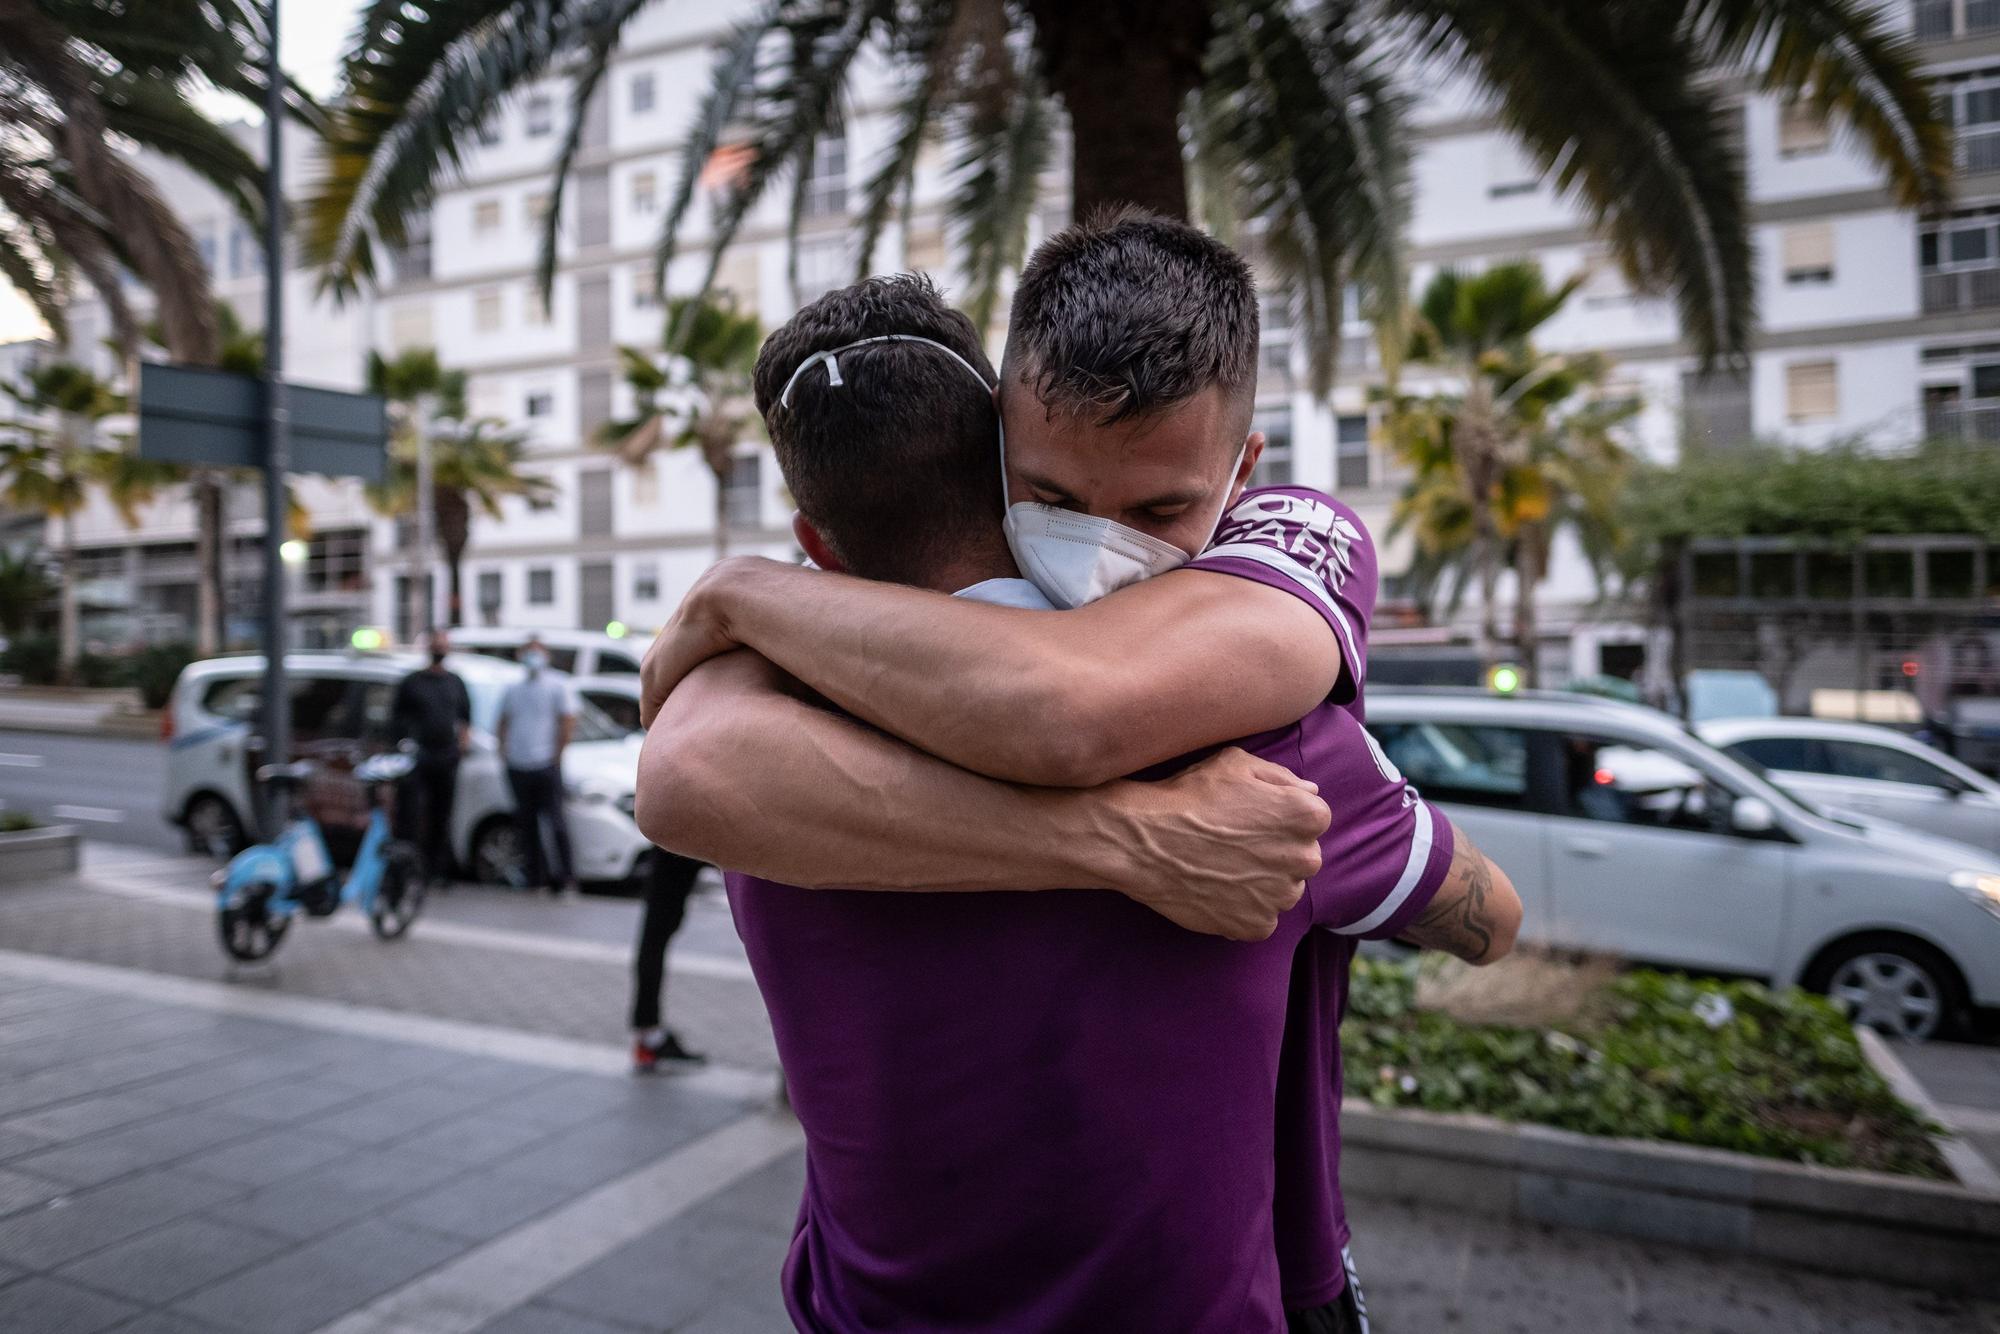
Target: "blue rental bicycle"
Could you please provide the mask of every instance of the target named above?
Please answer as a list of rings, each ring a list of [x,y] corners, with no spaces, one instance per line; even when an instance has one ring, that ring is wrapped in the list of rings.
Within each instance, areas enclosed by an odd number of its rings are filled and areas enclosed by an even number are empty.
[[[298,913],[324,918],[350,902],[366,913],[374,933],[384,941],[401,937],[418,916],[424,896],[421,860],[413,846],[392,836],[388,809],[398,783],[415,768],[412,755],[388,752],[370,757],[355,767],[352,777],[367,791],[369,812],[358,850],[344,879],[338,874],[317,819],[303,812],[291,821],[274,842],[247,847],[216,873],[218,928],[223,948],[233,959],[256,962],[277,950]],[[257,778],[292,796],[320,769],[309,760],[260,768]]]

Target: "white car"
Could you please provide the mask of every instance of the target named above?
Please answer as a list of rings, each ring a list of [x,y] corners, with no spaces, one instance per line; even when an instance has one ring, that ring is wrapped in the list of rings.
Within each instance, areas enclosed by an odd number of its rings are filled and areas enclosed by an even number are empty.
[[[2000,853],[2000,784],[1937,750],[1887,727],[1801,718],[1720,719],[1696,726],[1706,741],[1760,770],[1777,785],[1812,804],[1884,820]]]
[[[572,686],[578,697],[595,708],[611,723],[628,732],[644,736],[640,721],[641,678],[637,675],[619,674],[600,676],[577,676],[572,678]]]
[[[184,669],[169,705],[167,785],[162,807],[166,819],[184,828],[196,849],[224,852],[240,848],[254,825],[252,775],[263,760],[256,730],[261,708],[263,658],[250,654],[199,661]],[[649,846],[632,819],[638,750],[636,741],[586,704],[580,707],[575,737],[564,756],[566,810],[579,880],[625,882],[636,873]],[[494,658],[454,654],[445,664],[466,683],[473,713],[470,751],[461,765],[450,829],[453,857],[475,878],[492,883],[519,883],[522,868],[508,784],[492,735],[502,693],[525,669]],[[287,656],[295,751],[302,755],[357,753],[386,745],[396,685],[425,661],[412,654],[302,653]]]
[[[650,640],[635,636],[618,637],[599,631],[548,629],[461,627],[449,630],[452,650],[515,661],[521,648],[532,638],[539,638],[548,651],[550,665],[556,669],[577,676],[637,675]]]
[[[1523,939],[1700,971],[1799,985],[1834,996],[1862,1021],[1904,1038],[1924,1039],[1950,1029],[1973,1008],[2000,1007],[2000,859],[1990,852],[1890,826],[1843,819],[1801,803],[1654,710],[1572,696],[1496,696],[1475,690],[1376,693],[1369,701],[1369,728],[1403,775],[1510,873],[1524,901]],[[1338,818],[1338,793],[1326,794]]]

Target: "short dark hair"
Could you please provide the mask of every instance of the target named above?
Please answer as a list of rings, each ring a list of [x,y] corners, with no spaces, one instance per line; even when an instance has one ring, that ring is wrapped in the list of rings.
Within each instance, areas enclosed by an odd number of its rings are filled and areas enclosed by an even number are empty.
[[[971,320],[948,305],[927,277],[902,274],[868,280],[828,293],[803,308],[765,341],[755,367],[755,398],[797,508],[851,573],[871,578],[916,584],[979,541],[1000,541],[1004,502],[1000,479],[997,409],[969,372],[936,348],[913,342],[884,342],[838,354],[842,384],[833,387],[824,364],[808,371],[793,384],[789,408],[778,401],[795,371],[811,355],[881,334],[908,334],[936,341],[969,363],[989,387],[995,374]]]
[[[1246,427],[1256,382],[1259,323],[1255,283],[1248,265],[1233,250],[1188,224],[1132,208],[1099,213],[1050,237],[1033,253],[1016,286],[1003,365],[1007,376],[1029,387],[1050,411],[1089,415],[1105,426],[1180,404],[1214,385],[1242,406]]]

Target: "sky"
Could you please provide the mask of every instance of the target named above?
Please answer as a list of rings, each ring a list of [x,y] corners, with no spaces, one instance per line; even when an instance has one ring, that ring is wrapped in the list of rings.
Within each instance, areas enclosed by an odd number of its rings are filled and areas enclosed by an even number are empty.
[[[284,0],[280,15],[281,58],[291,74],[315,95],[326,96],[332,89],[339,53],[345,43],[362,0]],[[37,336],[42,329],[31,307],[4,279],[0,279],[0,343]],[[221,120],[242,119],[262,122],[255,109],[233,96],[215,94],[202,100],[209,115]]]

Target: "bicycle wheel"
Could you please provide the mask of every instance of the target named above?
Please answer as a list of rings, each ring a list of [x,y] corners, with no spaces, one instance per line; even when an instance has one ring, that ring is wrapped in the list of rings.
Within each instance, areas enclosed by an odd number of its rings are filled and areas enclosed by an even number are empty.
[[[290,916],[272,917],[267,908],[276,887],[267,884],[251,886],[234,904],[218,909],[218,931],[223,948],[232,958],[246,962],[254,962],[267,957],[279,947],[290,925]]]
[[[393,940],[403,935],[420,913],[425,893],[421,861],[415,849],[406,843],[392,841],[385,849],[383,870],[369,914],[371,927],[380,939]]]

